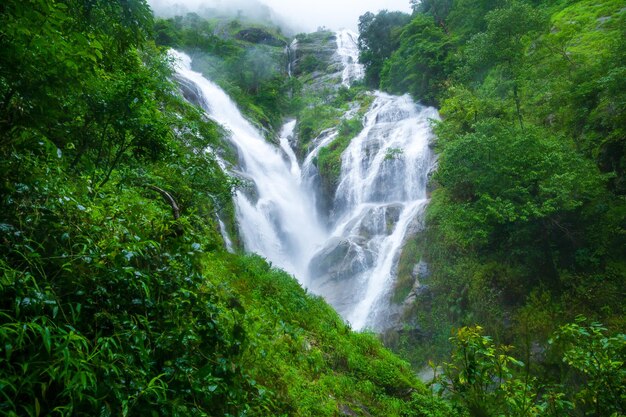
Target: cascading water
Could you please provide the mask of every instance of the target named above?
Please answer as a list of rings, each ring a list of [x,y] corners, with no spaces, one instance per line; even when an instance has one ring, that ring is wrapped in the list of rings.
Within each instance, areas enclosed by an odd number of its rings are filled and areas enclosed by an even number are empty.
[[[363,78],[364,74],[364,69],[362,65],[358,63],[359,52],[357,40],[358,36],[353,32],[349,30],[342,30],[336,33],[337,41],[337,53],[345,67],[342,73],[342,85],[349,87],[352,82]]]
[[[430,120],[439,117],[435,109],[416,105],[408,95],[400,97],[374,92],[375,99],[364,119],[364,128],[343,153],[340,180],[332,206],[331,231],[325,246],[313,257],[309,267],[310,289],[324,296],[357,330],[366,327],[381,330],[388,326],[391,312],[389,299],[401,249],[408,235],[417,231],[421,224],[422,213],[427,201],[427,177],[434,164],[434,156],[429,146],[431,137]],[[363,68],[358,62],[358,49],[355,33],[345,30],[337,32],[337,52],[343,63],[342,84],[346,86],[363,77]],[[322,139],[313,152],[317,153],[328,139]],[[310,159],[309,155],[304,164],[305,169]]]
[[[176,71],[179,77],[194,84],[202,96],[201,104],[211,117],[231,132],[230,139],[237,148],[240,160],[239,167],[250,183],[250,190],[236,192],[235,201],[240,232],[246,250],[260,254],[278,266],[294,274],[306,284],[308,263],[310,256],[323,241],[325,237],[324,229],[318,220],[311,195],[300,186],[299,174],[277,149],[264,140],[262,134],[244,118],[230,98],[216,85],[205,78],[202,74],[191,70],[191,58],[183,53],[170,51],[177,61]]]
[[[295,52],[297,48],[298,42],[297,44],[297,39],[295,39],[291,42],[292,43],[285,46],[285,53],[287,61],[287,75],[290,77],[294,76],[293,75],[293,67],[296,59]]]
[[[435,158],[429,147],[431,134],[428,120],[439,117],[434,109],[418,106],[407,96],[400,97],[374,92],[375,99],[364,119],[364,129],[350,144],[342,156],[341,178],[332,206],[328,226],[324,227],[316,210],[315,191],[317,172],[313,162],[320,149],[330,143],[338,134],[333,130],[326,131],[316,139],[300,167],[290,144],[296,121],[287,122],[280,135],[280,149],[268,144],[262,136],[240,113],[234,104],[221,89],[190,68],[191,60],[187,55],[171,51],[179,61],[177,73],[185,82],[194,84],[202,97],[200,101],[209,115],[232,132],[231,140],[238,150],[240,158],[239,169],[251,185],[250,190],[236,192],[235,200],[240,233],[246,250],[261,254],[276,265],[294,274],[303,284],[324,297],[357,329],[368,328],[383,329],[388,318],[389,298],[403,242],[410,233],[420,227],[422,211],[427,201],[426,182]],[[344,66],[341,82],[346,86],[363,77],[363,68],[358,63],[358,51],[355,33],[340,30],[337,34],[337,54]]]
[[[311,289],[325,296],[334,307],[357,329],[368,327],[376,329],[384,328],[389,305],[386,299],[391,290],[400,251],[409,229],[419,227],[420,216],[427,201],[427,177],[435,159],[429,147],[431,133],[429,120],[438,116],[434,109],[418,106],[407,96],[398,97],[376,92],[376,99],[365,117],[364,128],[343,153],[341,177],[333,203],[333,230],[325,247],[316,254],[310,265]]]

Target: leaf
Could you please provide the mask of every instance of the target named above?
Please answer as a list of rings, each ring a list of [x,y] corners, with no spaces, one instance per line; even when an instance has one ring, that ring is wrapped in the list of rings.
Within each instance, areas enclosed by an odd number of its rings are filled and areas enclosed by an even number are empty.
[[[51,336],[49,328],[47,326],[43,328],[43,335],[42,333],[44,347],[49,355],[51,352]]]

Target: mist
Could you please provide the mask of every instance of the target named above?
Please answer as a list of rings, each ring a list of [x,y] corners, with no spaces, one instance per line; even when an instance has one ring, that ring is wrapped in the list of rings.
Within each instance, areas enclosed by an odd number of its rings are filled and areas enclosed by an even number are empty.
[[[176,15],[183,15],[189,12],[209,13],[213,16],[217,13],[230,16],[242,15],[250,19],[259,20],[281,26],[287,32],[310,32],[322,27],[334,30],[345,28],[357,31],[358,17],[368,11],[375,13],[383,9],[408,12],[412,11],[408,0],[298,0],[156,0],[148,0],[148,2],[158,16],[169,17]]]
[[[403,11],[407,13],[411,11],[409,0],[303,0],[298,1],[290,0],[262,0],[269,6],[295,26],[300,27],[307,31],[313,31],[322,26],[335,30],[345,28],[357,31],[358,16],[370,11],[375,13],[383,9]]]

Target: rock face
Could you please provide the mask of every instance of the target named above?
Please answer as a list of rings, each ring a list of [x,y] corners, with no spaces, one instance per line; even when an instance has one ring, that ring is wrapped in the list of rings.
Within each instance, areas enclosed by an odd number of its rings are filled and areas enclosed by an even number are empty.
[[[179,86],[181,92],[184,98],[191,103],[198,106],[202,106],[203,102],[202,94],[197,85],[182,77],[176,75],[176,80]]]
[[[316,278],[311,282],[311,289],[315,292],[321,294],[343,315],[349,314],[354,306],[364,296],[365,290],[363,283],[366,279],[364,274],[374,267],[381,241],[392,232],[398,222],[403,208],[402,204],[390,204],[383,206],[373,206],[365,210],[360,217],[354,219],[351,223],[346,225],[348,232],[339,237],[331,238],[321,250],[314,256],[309,265],[309,275]]]
[[[285,46],[285,42],[277,38],[268,32],[260,28],[247,28],[240,31],[235,35],[236,39],[245,41],[257,44],[261,44],[278,47]]]
[[[309,286],[315,292],[322,295],[357,329],[369,328],[379,332],[394,325],[400,317],[402,305],[392,305],[390,301],[398,269],[400,253],[406,238],[413,235],[421,229],[424,209],[427,203],[426,186],[427,176],[434,162],[434,156],[429,146],[431,135],[430,120],[437,117],[436,110],[416,105],[408,96],[397,97],[375,92],[374,100],[364,117],[363,130],[351,141],[341,157],[341,171],[339,183],[333,199],[330,219],[333,236],[313,258],[309,270]],[[424,291],[415,287],[415,294]]]
[[[311,288],[315,293],[323,294],[326,300],[344,317],[350,312],[350,308],[356,303],[363,294],[355,289],[362,288],[361,281],[362,272],[372,267],[375,253],[365,247],[366,240],[356,238],[350,239],[337,237],[330,240],[323,249],[318,252],[309,264],[309,274],[317,279],[311,284]]]
[[[423,283],[430,275],[428,268],[428,266],[424,261],[420,260],[414,267],[412,272],[412,276],[414,280],[413,286],[403,303],[403,310],[407,310],[411,309],[413,304],[417,303],[420,297],[424,296],[429,290],[429,286]]]
[[[335,32],[323,31],[316,32],[304,35],[298,35],[297,40],[297,47],[294,52],[295,54],[295,59],[292,67],[293,75],[298,77],[303,76],[307,77],[305,84],[305,89],[320,90],[324,88],[337,88],[341,85],[340,80],[343,69],[343,65],[341,59],[337,54],[337,40]]]

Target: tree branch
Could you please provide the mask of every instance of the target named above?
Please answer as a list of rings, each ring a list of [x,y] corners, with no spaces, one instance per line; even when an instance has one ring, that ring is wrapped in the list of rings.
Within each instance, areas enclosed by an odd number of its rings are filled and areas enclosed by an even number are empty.
[[[173,212],[174,220],[178,220],[180,216],[180,209],[172,195],[166,191],[156,186],[152,185],[147,185],[146,187],[161,194],[161,195],[171,207]]]

